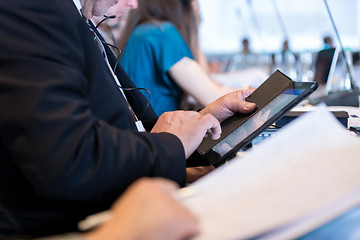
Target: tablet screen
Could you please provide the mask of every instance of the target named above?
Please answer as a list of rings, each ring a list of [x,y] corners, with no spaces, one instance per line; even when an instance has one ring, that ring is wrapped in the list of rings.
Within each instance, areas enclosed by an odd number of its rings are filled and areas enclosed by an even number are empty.
[[[213,147],[213,151],[217,152],[221,157],[230,151],[249,136],[262,126],[268,121],[272,118],[296,98],[300,94],[305,91],[303,89],[287,89],[255,114],[246,121],[239,127],[231,133],[224,139]]]

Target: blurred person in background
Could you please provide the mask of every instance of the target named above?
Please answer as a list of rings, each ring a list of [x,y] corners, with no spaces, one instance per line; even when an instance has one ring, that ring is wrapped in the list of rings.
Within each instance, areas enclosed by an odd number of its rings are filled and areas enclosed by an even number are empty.
[[[244,38],[242,41],[242,52],[243,54],[247,54],[251,53],[249,40],[248,38]]]
[[[328,36],[324,36],[323,41],[324,45],[324,49],[329,49],[334,48],[333,40],[331,36],[327,35]]]
[[[121,37],[119,46],[123,51],[121,58],[121,64],[134,81],[138,87],[142,87],[148,89],[151,95],[151,101],[158,115],[167,111],[171,111],[181,109],[181,103],[186,93],[194,97],[200,106],[204,106],[211,102],[215,99],[229,92],[235,90],[222,86],[211,79],[207,73],[198,62],[200,53],[198,38],[198,33],[199,17],[198,12],[194,10],[194,1],[190,0],[139,0],[139,8],[130,12],[126,26]]]

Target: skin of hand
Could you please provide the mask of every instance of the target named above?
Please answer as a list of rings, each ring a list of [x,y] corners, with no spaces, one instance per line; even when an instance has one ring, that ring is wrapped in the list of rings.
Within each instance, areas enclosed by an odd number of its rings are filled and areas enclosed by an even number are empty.
[[[208,134],[211,138],[216,139],[220,138],[221,130],[220,123],[213,115],[209,114],[200,114],[194,111],[176,111],[172,112],[167,112],[161,115],[153,128],[151,132],[153,133],[166,132],[171,133],[175,135],[179,138],[183,145],[186,157],[187,158],[193,153],[200,144],[205,135]]]
[[[97,229],[85,235],[85,238],[89,240],[101,240],[105,239],[110,240],[136,240],[140,239],[157,240],[174,240],[189,239],[195,236],[199,231],[197,218],[184,206],[174,197],[178,187],[175,183],[164,179],[153,179],[143,178],[134,183],[115,203],[111,210],[111,219],[106,222]]]
[[[200,115],[206,114],[210,114],[214,116],[220,122],[233,115],[237,112],[243,113],[245,114],[254,111],[257,106],[253,103],[245,102],[244,99],[250,95],[256,89],[249,89],[245,90],[241,90],[230,93],[221,97],[217,100],[210,104],[204,109],[200,113]],[[187,173],[187,183],[193,182],[215,169],[213,166],[207,166],[203,167],[195,167],[186,169]],[[212,134],[211,129],[208,129],[207,135]]]
[[[200,115],[204,115],[211,114],[220,122],[232,116],[237,112],[245,114],[249,113],[255,110],[257,104],[253,103],[247,102],[246,103],[245,98],[252,94],[255,89],[248,89],[244,90],[240,90],[232,92],[223,96],[219,98],[215,101],[210,104],[200,112]]]
[[[201,166],[199,167],[195,167],[187,168],[186,171],[187,175],[186,177],[186,181],[187,183],[191,183],[199,179],[215,169],[215,167],[211,166]]]

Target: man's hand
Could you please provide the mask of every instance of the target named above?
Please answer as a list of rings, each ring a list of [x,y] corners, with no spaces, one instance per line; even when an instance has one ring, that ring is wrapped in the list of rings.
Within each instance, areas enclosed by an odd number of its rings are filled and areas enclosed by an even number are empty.
[[[244,113],[244,114],[249,113],[255,110],[256,106],[255,104],[244,101],[244,99],[252,93],[255,89],[250,89],[246,90],[240,90],[225,95],[210,104],[199,113],[192,111],[183,111],[167,112],[161,115],[151,132],[153,133],[166,132],[176,135],[182,143],[185,151],[186,158],[188,158],[196,149],[200,144],[204,137],[208,136],[215,140],[219,138],[221,133],[221,129],[220,122],[233,115],[237,112]]]
[[[175,183],[164,179],[151,179],[145,178],[137,181],[116,201],[111,209],[111,218],[96,230],[86,234],[86,239],[93,240],[100,240],[104,239],[108,240],[123,239],[143,239],[166,240],[171,240],[190,239],[196,235],[199,231],[199,227],[198,220],[192,212],[184,206],[175,198],[178,188]]]
[[[215,170],[215,167],[211,166],[201,166],[197,167],[192,167],[186,168],[187,177],[186,178],[186,183],[191,183],[197,180],[214,170]]]
[[[211,114],[220,122],[234,115],[234,113],[239,112],[245,114],[249,113],[255,110],[256,106],[255,103],[250,103],[245,101],[245,98],[249,96],[256,89],[248,89],[246,90],[241,90],[230,93],[223,96],[218,99],[210,104],[199,113],[202,115]]]
[[[179,138],[183,145],[185,153],[187,159],[196,149],[200,144],[203,138],[207,135],[214,139],[218,139],[221,133],[221,129],[219,121],[211,114],[200,114],[194,111],[176,111],[174,112],[167,112],[161,115],[152,130],[151,133],[166,132],[171,133],[175,135]]]

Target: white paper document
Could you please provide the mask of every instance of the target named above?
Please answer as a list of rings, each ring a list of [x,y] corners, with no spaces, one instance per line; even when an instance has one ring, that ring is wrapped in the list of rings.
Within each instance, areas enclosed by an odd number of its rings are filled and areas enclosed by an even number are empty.
[[[360,203],[360,138],[353,135],[340,124],[324,107],[303,115],[286,126],[270,139],[258,145],[243,156],[232,160],[188,187],[197,194],[182,200],[198,217],[200,221],[201,232],[195,239],[214,240],[258,238],[263,239],[288,239],[297,237],[321,225],[350,208]]]

